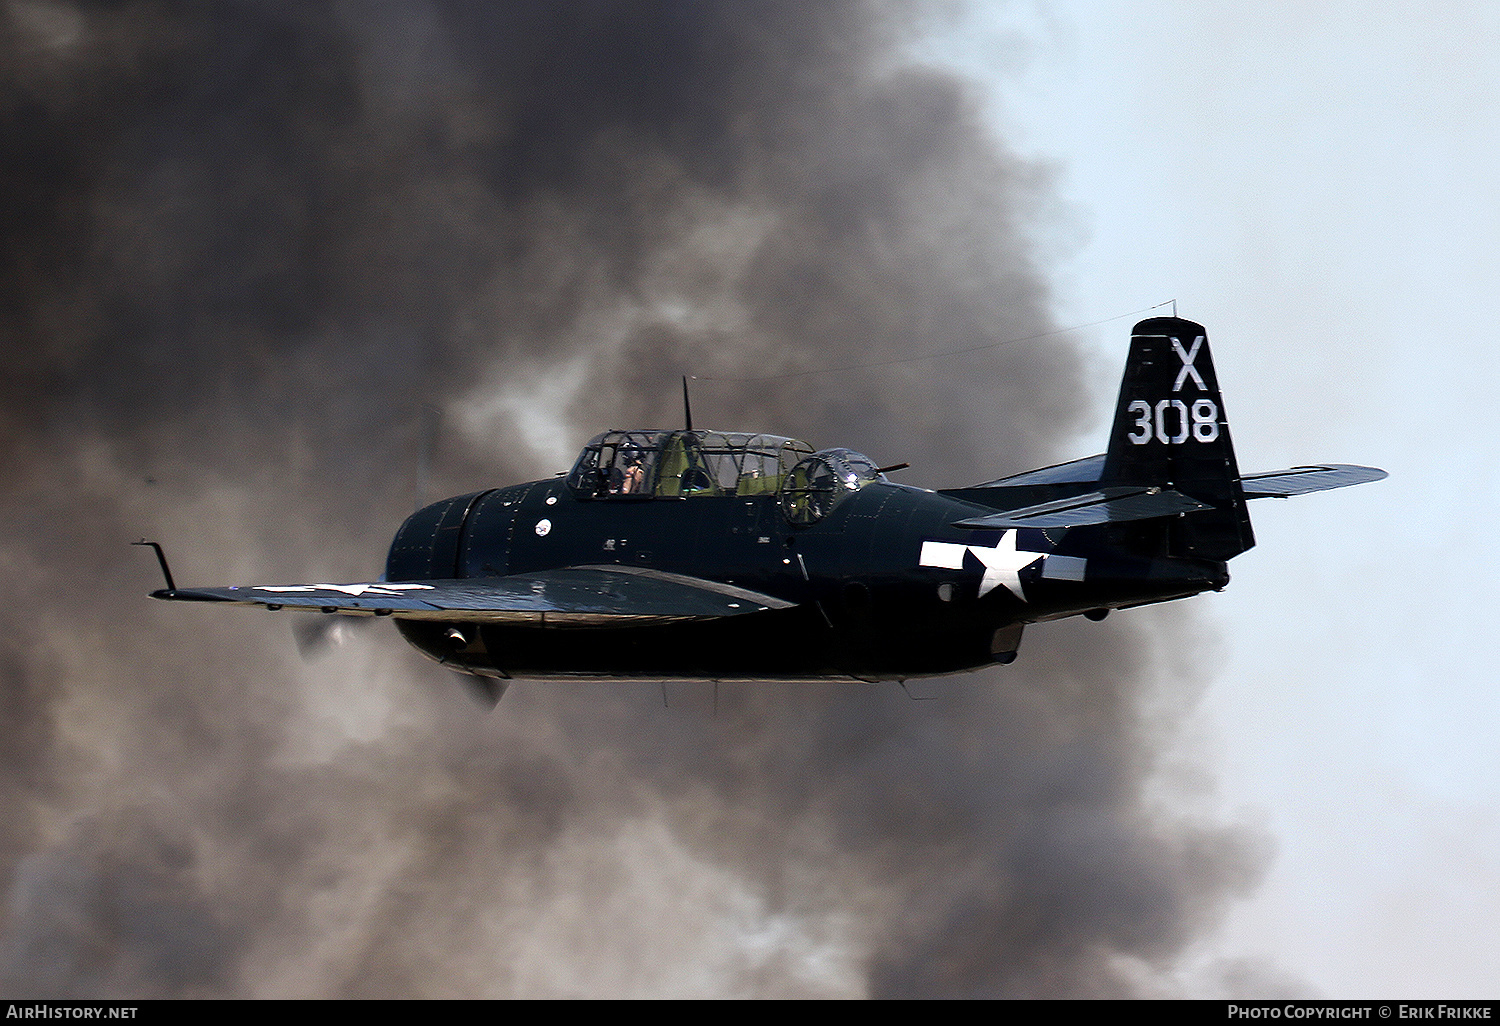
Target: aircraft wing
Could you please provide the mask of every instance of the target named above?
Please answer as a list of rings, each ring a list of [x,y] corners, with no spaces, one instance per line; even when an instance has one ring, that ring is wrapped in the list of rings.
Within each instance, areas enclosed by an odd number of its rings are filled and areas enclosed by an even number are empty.
[[[1148,519],[1212,508],[1177,491],[1140,487],[1111,487],[1097,491],[1039,504],[954,522],[954,526],[965,528],[1063,528]]]
[[[502,577],[447,580],[211,588],[168,588],[153,593],[153,597],[183,601],[228,602],[278,609],[301,609],[356,616],[386,616],[454,622],[497,622],[551,626],[602,626],[689,619],[712,619],[790,607],[795,604],[773,596],[709,580],[637,567],[605,565],[570,567]]]
[[[1296,467],[1279,471],[1242,476],[1242,485],[1246,499],[1265,497],[1286,497],[1384,479],[1389,474],[1377,468],[1349,465],[1330,464],[1326,465]]]

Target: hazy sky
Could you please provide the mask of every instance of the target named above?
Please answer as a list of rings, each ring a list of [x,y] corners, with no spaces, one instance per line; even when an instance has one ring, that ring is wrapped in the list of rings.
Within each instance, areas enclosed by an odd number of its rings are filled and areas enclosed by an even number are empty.
[[[1495,524],[1500,437],[1493,396],[1500,374],[1500,10],[1483,3],[1226,4],[1074,2],[984,8],[946,41],[962,63],[993,83],[995,125],[1021,153],[1050,160],[1073,227],[1057,241],[1070,254],[1056,275],[1061,323],[1081,323],[1169,299],[1210,330],[1241,465],[1247,472],[1321,460],[1377,464],[1392,474],[1380,484],[1252,507],[1259,547],[1233,562],[1231,588],[1194,608],[1220,637],[1217,648],[1182,653],[1208,681],[1195,732],[1181,747],[1213,780],[1207,804],[1265,826],[1276,842],[1273,870],[1201,954],[1266,956],[1329,995],[1494,996],[1500,985],[1500,846],[1500,648],[1489,620],[1500,557]],[[1102,417],[1126,341],[1123,323],[1088,331],[1099,357],[1095,401]]]

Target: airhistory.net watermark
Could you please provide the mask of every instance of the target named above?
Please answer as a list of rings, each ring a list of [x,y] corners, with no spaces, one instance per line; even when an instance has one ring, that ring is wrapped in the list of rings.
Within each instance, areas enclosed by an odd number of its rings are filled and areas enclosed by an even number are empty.
[[[78,1003],[34,1002],[9,1002],[6,1007],[5,1019],[134,1019],[139,1006],[82,1004]]]

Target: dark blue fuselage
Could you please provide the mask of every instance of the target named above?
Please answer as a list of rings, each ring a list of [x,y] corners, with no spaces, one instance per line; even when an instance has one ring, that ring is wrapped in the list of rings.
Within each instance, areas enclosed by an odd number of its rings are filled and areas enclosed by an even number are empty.
[[[1118,528],[971,530],[953,527],[954,522],[993,511],[979,502],[879,480],[843,497],[827,515],[806,526],[790,523],[775,495],[582,498],[560,478],[451,498],[411,515],[392,544],[385,578],[391,581],[499,577],[570,566],[629,565],[708,579],[767,594],[796,604],[791,608],[713,620],[582,628],[486,624],[463,650],[455,652],[442,622],[401,620],[402,634],[418,648],[457,669],[521,678],[768,679],[897,679],[967,670],[1013,657],[1023,623],[1182,597],[1223,586],[1229,578],[1223,562],[1138,555],[1114,544]],[[989,552],[1012,533],[1014,549],[1035,559],[998,585],[985,574]],[[946,555],[939,565],[922,565],[935,541]]]

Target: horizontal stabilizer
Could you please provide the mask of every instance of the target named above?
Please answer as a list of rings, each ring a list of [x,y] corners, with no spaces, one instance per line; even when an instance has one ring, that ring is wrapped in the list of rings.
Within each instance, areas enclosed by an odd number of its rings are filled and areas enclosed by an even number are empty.
[[[1054,501],[955,522],[954,526],[964,528],[1063,528],[1143,520],[1210,509],[1209,505],[1175,491],[1152,488],[1114,487]]]
[[[1019,487],[1041,485],[1092,483],[1100,479],[1106,457],[1104,453],[1038,469],[983,483],[970,486],[970,489]]]
[[[153,597],[188,601],[231,602],[277,609],[302,609],[357,616],[383,616],[451,622],[497,622],[554,626],[596,626],[690,619],[711,619],[789,607],[795,604],[774,597],[714,581],[642,568],[610,565],[571,567],[497,578],[160,590]]]
[[[1388,473],[1377,468],[1352,465],[1302,466],[1274,472],[1246,475],[1242,480],[1245,498],[1277,497],[1281,498],[1385,479]]]

